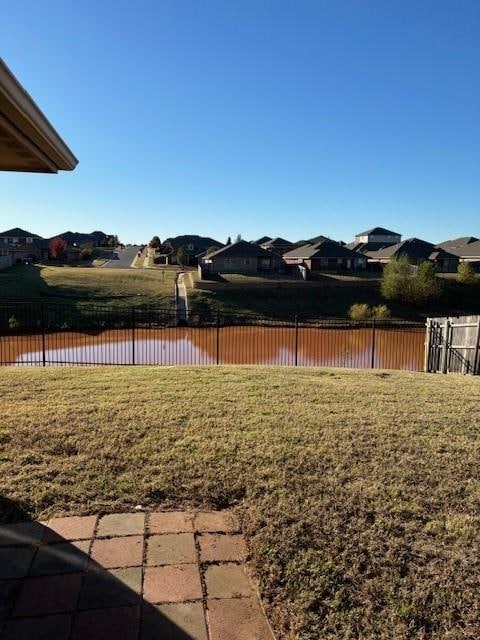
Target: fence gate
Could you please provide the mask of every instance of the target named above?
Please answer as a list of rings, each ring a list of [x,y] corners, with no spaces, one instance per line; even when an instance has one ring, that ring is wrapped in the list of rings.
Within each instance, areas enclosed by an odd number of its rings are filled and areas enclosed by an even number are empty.
[[[480,315],[473,316],[428,318],[425,354],[425,368],[426,372],[444,373],[480,374]]]

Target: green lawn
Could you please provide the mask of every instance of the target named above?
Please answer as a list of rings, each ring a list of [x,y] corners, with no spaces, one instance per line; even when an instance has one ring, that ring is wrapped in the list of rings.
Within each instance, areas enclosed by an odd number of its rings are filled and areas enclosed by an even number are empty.
[[[156,271],[140,269],[117,269],[86,267],[56,266],[16,266],[0,273],[0,289],[3,301],[24,301],[66,303],[73,303],[80,307],[84,304],[115,307],[124,306],[140,307],[146,305],[170,306],[173,299],[174,274],[170,272],[164,276]]]
[[[280,640],[398,640],[472,640],[480,637],[480,408],[480,379],[472,377],[357,371],[248,367],[146,368],[93,368],[1,369],[2,419],[0,423],[0,468],[3,498],[15,501],[33,517],[46,518],[52,514],[128,510],[140,503],[148,508],[198,505],[218,507],[238,506],[250,549],[250,562],[259,577],[262,597]]]
[[[191,311],[228,312],[239,314],[257,314],[272,319],[299,314],[311,318],[323,316],[335,317],[345,317],[351,305],[358,303],[366,303],[372,306],[383,304],[387,304],[394,318],[409,320],[422,320],[428,316],[456,315],[480,313],[480,282],[475,285],[461,285],[451,280],[444,281],[444,291],[439,299],[422,307],[417,307],[405,303],[385,300],[381,295],[379,281],[362,279],[356,282],[334,278],[327,278],[322,282],[306,282],[287,283],[243,276],[233,279],[220,290],[215,290],[215,284],[211,285],[211,290],[205,291],[197,289],[189,293]]]

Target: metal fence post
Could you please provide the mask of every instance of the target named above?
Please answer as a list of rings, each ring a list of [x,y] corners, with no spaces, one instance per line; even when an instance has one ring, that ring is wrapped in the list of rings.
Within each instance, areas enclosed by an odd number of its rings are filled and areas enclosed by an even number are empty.
[[[372,334],[371,355],[371,368],[375,368],[375,350],[376,328],[376,321],[375,316],[372,320]]]
[[[298,366],[298,315],[295,315],[295,366]]]
[[[219,318],[219,314],[217,311],[216,318],[216,364],[219,365]]]
[[[135,310],[133,307],[132,312],[132,364],[135,365]]]
[[[45,367],[46,365],[46,354],[45,333],[46,328],[45,325],[45,318],[44,303],[41,303],[41,318],[42,340],[42,366]]]

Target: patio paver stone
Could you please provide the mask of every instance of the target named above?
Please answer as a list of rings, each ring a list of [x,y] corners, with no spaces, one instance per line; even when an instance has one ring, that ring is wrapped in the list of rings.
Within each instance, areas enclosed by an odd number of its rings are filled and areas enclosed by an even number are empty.
[[[196,554],[195,541],[193,533],[177,533],[175,534],[170,534],[154,535],[149,537],[147,543],[147,565],[167,565],[174,564],[195,563],[197,559]]]
[[[220,599],[208,601],[208,617],[211,640],[274,640],[272,633],[256,598],[238,598],[234,599]]]
[[[196,515],[195,520],[195,529],[200,532],[218,532],[233,533],[239,530],[237,519],[230,511],[219,511],[217,512],[201,512]]]
[[[94,540],[91,553],[92,562],[104,568],[117,568],[133,566],[142,566],[144,536],[136,535],[125,537],[117,537],[106,539],[98,539]]]
[[[245,542],[242,535],[237,534],[233,535],[223,534],[216,534],[206,533],[200,536],[199,535],[200,553],[201,562],[241,562],[245,561],[247,553]]]
[[[188,512],[176,511],[170,512],[161,512],[151,513],[149,516],[149,530],[150,534],[178,533],[187,532],[193,532],[193,514]]]
[[[173,604],[153,605],[144,611],[142,626],[142,640],[158,640],[162,638],[170,640],[184,640],[188,637],[191,640],[207,640],[207,632],[203,606],[202,602],[183,602]]]
[[[47,543],[80,540],[87,540],[93,537],[95,527],[97,520],[97,516],[72,516],[70,517],[64,517],[54,518],[48,521],[46,530],[42,541]]]
[[[252,588],[243,566],[232,563],[224,563],[217,565],[208,565],[205,571],[205,579],[208,597],[211,598],[233,598],[252,595]]]
[[[194,564],[183,564],[181,565],[172,565],[156,567],[146,567],[144,577],[144,598],[151,603],[159,603],[178,602],[202,599],[202,590],[198,565]]]
[[[120,514],[112,514],[106,515],[101,518],[98,526],[97,537],[135,535],[141,535],[144,533],[145,525],[145,513],[122,513]]]

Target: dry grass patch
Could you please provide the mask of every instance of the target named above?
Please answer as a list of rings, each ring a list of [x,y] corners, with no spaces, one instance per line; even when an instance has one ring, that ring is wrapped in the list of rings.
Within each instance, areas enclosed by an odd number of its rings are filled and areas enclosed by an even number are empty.
[[[166,278],[155,270],[133,269],[119,269],[60,266],[41,266],[35,265],[14,267],[0,274],[0,286],[4,300],[17,301],[47,302],[83,304],[105,306],[142,306],[146,305],[169,306],[173,298],[173,274]]]
[[[3,496],[21,503],[35,518],[52,514],[131,509],[134,504],[222,506],[244,504],[244,525],[253,564],[260,579],[263,598],[279,638],[292,640],[345,639],[471,639],[480,637],[480,415],[479,404],[480,380],[470,377],[445,377],[419,374],[251,367],[143,368],[114,368],[2,369],[0,375],[2,418],[0,429],[0,470]]]

